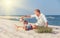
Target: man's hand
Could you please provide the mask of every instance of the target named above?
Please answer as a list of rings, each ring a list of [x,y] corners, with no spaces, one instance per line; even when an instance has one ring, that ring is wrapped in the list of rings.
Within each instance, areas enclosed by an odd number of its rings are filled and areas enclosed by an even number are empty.
[[[28,15],[24,16],[21,16],[20,21],[20,22],[24,21],[24,18],[30,18],[32,16],[26,16]]]
[[[24,17],[21,17],[20,20],[20,22],[23,22],[24,21]]]
[[[48,27],[48,22],[45,23],[46,27]]]
[[[25,18],[23,17],[25,16],[21,16],[21,19]]]

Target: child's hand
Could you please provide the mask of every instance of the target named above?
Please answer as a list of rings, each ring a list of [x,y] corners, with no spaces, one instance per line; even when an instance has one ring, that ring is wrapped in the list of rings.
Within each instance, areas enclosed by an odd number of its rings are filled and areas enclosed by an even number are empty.
[[[18,32],[20,29],[19,25],[16,29]]]
[[[15,27],[18,32],[19,29],[19,25],[18,27],[15,23]]]

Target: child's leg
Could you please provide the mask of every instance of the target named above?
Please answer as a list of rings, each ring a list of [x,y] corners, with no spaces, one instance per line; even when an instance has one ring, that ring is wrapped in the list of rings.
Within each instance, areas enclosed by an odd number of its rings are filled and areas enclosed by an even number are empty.
[[[36,25],[32,25],[32,28],[35,29],[38,27]]]

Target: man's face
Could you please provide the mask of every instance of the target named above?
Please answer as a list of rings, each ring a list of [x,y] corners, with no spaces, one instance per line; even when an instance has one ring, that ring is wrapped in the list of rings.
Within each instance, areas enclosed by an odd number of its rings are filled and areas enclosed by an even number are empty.
[[[40,15],[40,13],[36,11],[34,11],[35,15],[38,15],[36,16]]]

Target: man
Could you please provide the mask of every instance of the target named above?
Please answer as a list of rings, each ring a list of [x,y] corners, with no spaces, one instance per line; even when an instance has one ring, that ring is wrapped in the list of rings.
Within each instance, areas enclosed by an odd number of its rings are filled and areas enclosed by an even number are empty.
[[[46,18],[44,14],[41,13],[39,9],[35,9],[34,11],[34,15],[27,16],[23,16],[22,18],[27,17],[36,17],[37,21],[35,25],[36,26],[43,26],[48,27],[48,23]]]

